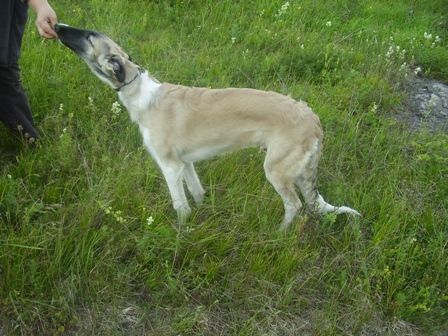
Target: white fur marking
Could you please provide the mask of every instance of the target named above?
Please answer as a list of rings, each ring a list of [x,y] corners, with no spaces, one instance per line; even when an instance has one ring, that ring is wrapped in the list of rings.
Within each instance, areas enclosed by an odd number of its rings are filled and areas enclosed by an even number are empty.
[[[351,208],[345,206],[337,207],[334,206],[326,202],[325,201],[321,195],[319,193],[317,200],[316,199],[317,207],[318,211],[322,214],[331,213],[329,212],[334,212],[337,214],[347,213],[352,215],[361,216],[361,214],[357,211]]]
[[[140,77],[140,84],[137,89],[130,91],[131,88],[127,88],[118,92],[119,98],[128,110],[132,121],[137,122],[140,118],[140,114],[148,111],[149,107],[153,101],[156,94],[161,85],[155,81],[149,76],[147,72],[144,72]]]
[[[146,148],[150,154],[159,166],[160,166],[160,160],[158,156],[156,151],[152,145],[150,132],[148,128],[145,127],[140,124],[139,127],[141,133],[143,138],[143,142]]]

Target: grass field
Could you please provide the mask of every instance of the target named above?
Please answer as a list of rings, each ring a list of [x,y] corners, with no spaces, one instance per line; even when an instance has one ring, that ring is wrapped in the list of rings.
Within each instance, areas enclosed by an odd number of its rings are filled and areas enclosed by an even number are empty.
[[[425,76],[448,82],[448,6],[445,0],[397,1],[311,1],[151,1],[61,0],[52,2],[61,22],[106,32],[159,80],[193,86],[222,87],[247,87],[277,91],[307,101],[320,117],[325,131],[324,153],[319,170],[319,190],[331,204],[347,204],[363,213],[362,219],[346,217],[298,218],[285,236],[276,231],[284,210],[280,199],[263,175],[263,154],[256,149],[245,150],[196,165],[207,192],[204,206],[196,209],[180,235],[170,226],[176,219],[162,175],[144,148],[136,125],[132,124],[124,108],[116,105],[117,94],[93,76],[81,60],[57,42],[40,40],[31,17],[25,35],[21,62],[23,79],[42,138],[39,148],[23,147],[1,127],[0,135],[0,335],[446,335],[448,328],[448,135],[411,132],[391,118],[403,109],[403,84],[419,66]]]

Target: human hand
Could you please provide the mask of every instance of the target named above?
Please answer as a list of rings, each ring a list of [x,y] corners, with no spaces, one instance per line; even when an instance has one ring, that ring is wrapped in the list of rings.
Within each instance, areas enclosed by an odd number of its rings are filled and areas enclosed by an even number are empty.
[[[29,5],[35,10],[37,15],[36,22],[36,26],[40,35],[45,38],[51,39],[53,38],[57,38],[57,35],[53,28],[57,21],[57,15],[49,4],[46,0],[30,0]]]

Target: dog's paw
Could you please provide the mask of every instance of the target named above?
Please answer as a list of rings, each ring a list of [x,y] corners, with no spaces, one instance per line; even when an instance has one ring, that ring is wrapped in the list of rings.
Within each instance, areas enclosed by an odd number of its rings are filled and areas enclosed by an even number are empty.
[[[191,213],[191,208],[189,207],[183,207],[176,209],[178,220],[177,218],[177,222],[179,226],[184,225]]]

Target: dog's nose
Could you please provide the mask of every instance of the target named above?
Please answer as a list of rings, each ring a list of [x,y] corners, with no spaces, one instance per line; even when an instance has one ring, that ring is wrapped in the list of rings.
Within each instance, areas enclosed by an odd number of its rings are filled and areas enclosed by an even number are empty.
[[[57,23],[54,25],[54,29],[56,33],[59,33],[62,29],[64,27],[68,27],[68,25],[63,23]]]

